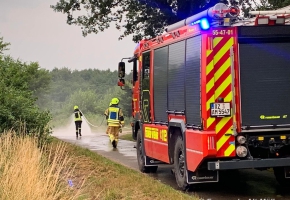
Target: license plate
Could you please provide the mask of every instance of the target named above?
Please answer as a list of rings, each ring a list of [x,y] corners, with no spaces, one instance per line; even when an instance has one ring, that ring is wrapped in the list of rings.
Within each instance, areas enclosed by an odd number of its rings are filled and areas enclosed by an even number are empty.
[[[214,117],[224,117],[231,116],[231,107],[229,102],[226,102],[222,103],[211,103],[210,108],[211,112],[211,116]]]

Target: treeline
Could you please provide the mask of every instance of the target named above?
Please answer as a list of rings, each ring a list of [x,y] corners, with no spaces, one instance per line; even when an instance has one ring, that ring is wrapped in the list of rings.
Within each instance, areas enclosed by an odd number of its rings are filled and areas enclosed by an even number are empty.
[[[71,70],[67,68],[55,68],[51,71],[41,68],[37,62],[32,62],[28,63],[17,60],[3,53],[9,47],[9,43],[3,42],[3,38],[0,38],[0,130],[1,134],[5,130],[12,129],[19,129],[25,127],[27,132],[37,131],[41,133],[47,133],[51,130],[51,126],[55,126],[62,125],[70,120],[73,110],[74,105],[78,105],[81,110],[90,121],[94,124],[99,124],[100,120],[104,118],[103,114],[110,102],[111,98],[116,97],[120,98],[120,105],[124,111],[124,115],[128,118],[131,114],[131,90],[121,90],[117,85],[117,71],[92,69],[80,70]]]
[[[75,70],[71,70],[67,68],[62,68],[60,69],[56,68],[49,72],[51,79],[50,88],[44,96],[39,96],[38,105],[51,111],[52,116],[58,122],[65,120],[72,114],[74,105],[78,105],[81,110],[89,120],[91,118],[93,124],[98,125],[100,117],[102,117],[105,110],[113,97],[118,97],[120,100],[120,105],[124,111],[124,116],[129,117],[131,113],[131,89],[121,90],[117,85],[117,71],[90,69],[80,70],[82,71]]]
[[[3,51],[7,49],[10,44],[3,42],[3,38],[0,38],[0,114],[0,134],[5,130],[14,129],[16,132],[20,129],[28,133],[36,132],[41,135],[49,132],[48,122],[51,120],[51,116],[48,111],[42,110],[35,104],[36,96],[42,94],[42,92],[48,90],[48,87],[50,79],[47,71],[40,68],[38,64],[33,62],[29,64],[14,59],[9,56],[3,55]]]

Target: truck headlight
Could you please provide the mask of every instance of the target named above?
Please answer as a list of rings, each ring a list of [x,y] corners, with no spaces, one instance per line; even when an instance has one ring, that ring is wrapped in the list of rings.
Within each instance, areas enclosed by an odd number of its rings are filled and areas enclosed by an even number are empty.
[[[243,136],[238,136],[237,138],[237,142],[240,144],[244,144],[246,142],[246,138]]]
[[[236,153],[238,157],[246,157],[248,152],[247,148],[244,146],[238,146],[236,149]]]

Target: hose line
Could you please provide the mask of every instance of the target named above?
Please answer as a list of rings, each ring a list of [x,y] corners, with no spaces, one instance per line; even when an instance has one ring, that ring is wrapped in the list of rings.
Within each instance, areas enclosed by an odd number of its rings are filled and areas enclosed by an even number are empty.
[[[95,125],[94,125],[87,120],[87,119],[81,110],[80,111],[83,115],[83,117],[88,124],[93,127],[97,127],[96,128],[101,126],[103,124],[105,117],[103,119],[99,126]],[[131,128],[124,127],[121,129],[129,129]]]
[[[94,125],[88,121],[86,117],[80,109],[81,114],[82,112],[83,117],[88,124],[93,127],[97,127],[96,128],[101,126],[105,118],[103,118],[103,119],[99,126],[95,125]]]

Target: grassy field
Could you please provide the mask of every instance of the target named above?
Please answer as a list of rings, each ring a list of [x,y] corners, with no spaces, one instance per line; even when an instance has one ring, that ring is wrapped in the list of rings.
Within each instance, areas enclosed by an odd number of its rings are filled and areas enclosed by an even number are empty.
[[[146,175],[113,162],[95,153],[83,148],[69,144],[67,144],[67,152],[70,152],[70,158],[76,165],[74,172],[73,182],[77,185],[80,185],[84,179],[85,181],[81,193],[80,199],[102,199],[106,200],[125,199],[136,199],[140,200],[163,199],[175,200],[180,199],[190,199],[197,200],[198,198],[190,196],[184,193],[175,190],[168,186],[163,184],[152,178]],[[55,140],[54,145],[60,142]]]
[[[120,139],[132,141],[136,141],[134,140],[133,140],[131,131],[129,131],[129,133],[126,132],[120,135],[119,138]]]
[[[96,200],[139,199],[137,200],[166,199],[199,199],[181,192],[161,183],[146,175],[115,163],[93,152],[71,144],[63,142],[57,139],[53,139],[51,144],[41,149],[38,148],[35,139],[27,137],[23,138],[2,134],[0,138],[0,200],[32,200],[47,199],[45,200],[67,199],[86,200],[84,199]]]

